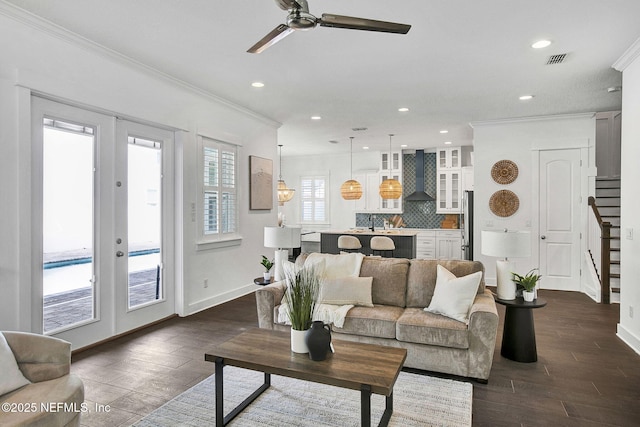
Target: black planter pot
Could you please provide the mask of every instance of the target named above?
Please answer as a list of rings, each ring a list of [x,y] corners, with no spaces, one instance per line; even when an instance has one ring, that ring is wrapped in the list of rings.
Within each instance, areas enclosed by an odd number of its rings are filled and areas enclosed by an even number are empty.
[[[309,350],[309,356],[312,360],[317,361],[325,360],[327,354],[330,350],[331,338],[331,329],[329,325],[325,324],[321,321],[314,321],[310,329],[306,332],[305,341]]]

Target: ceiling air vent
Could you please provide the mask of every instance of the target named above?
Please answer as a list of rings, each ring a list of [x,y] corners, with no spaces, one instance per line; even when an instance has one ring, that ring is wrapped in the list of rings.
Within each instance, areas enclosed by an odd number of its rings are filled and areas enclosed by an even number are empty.
[[[562,63],[565,59],[567,55],[567,53],[563,54],[552,55],[548,58],[547,65],[553,65]]]

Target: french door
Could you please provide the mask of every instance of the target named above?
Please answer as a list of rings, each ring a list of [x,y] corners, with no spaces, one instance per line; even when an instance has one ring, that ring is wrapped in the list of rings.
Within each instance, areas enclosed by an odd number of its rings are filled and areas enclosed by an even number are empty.
[[[173,251],[170,244],[173,231],[172,208],[173,204],[172,167],[173,133],[169,131],[118,119],[114,117],[39,98],[32,97],[32,151],[33,261],[32,318],[35,331],[57,336],[72,342],[74,348],[82,347],[175,313],[172,274]]]

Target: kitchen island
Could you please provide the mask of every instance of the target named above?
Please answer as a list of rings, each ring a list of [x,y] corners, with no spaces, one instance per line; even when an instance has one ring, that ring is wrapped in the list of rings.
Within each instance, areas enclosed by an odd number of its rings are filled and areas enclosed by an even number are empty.
[[[395,246],[394,257],[412,259],[416,257],[416,237],[419,230],[402,228],[383,230],[378,230],[372,231],[369,229],[358,229],[338,230],[329,230],[321,232],[320,249],[322,253],[337,254],[341,252],[338,248],[338,239],[340,235],[349,235],[357,237],[360,241],[362,246],[360,252],[366,255],[372,255],[370,245],[371,238],[375,236],[386,236],[391,238],[394,242]]]

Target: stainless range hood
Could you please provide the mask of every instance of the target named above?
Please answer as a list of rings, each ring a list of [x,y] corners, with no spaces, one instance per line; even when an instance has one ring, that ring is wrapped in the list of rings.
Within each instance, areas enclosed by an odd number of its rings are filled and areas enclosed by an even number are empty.
[[[416,150],[415,158],[416,176],[416,191],[405,198],[405,201],[417,201],[421,202],[428,201],[434,201],[435,199],[431,196],[425,192],[425,178],[424,180],[425,173],[424,150]]]

